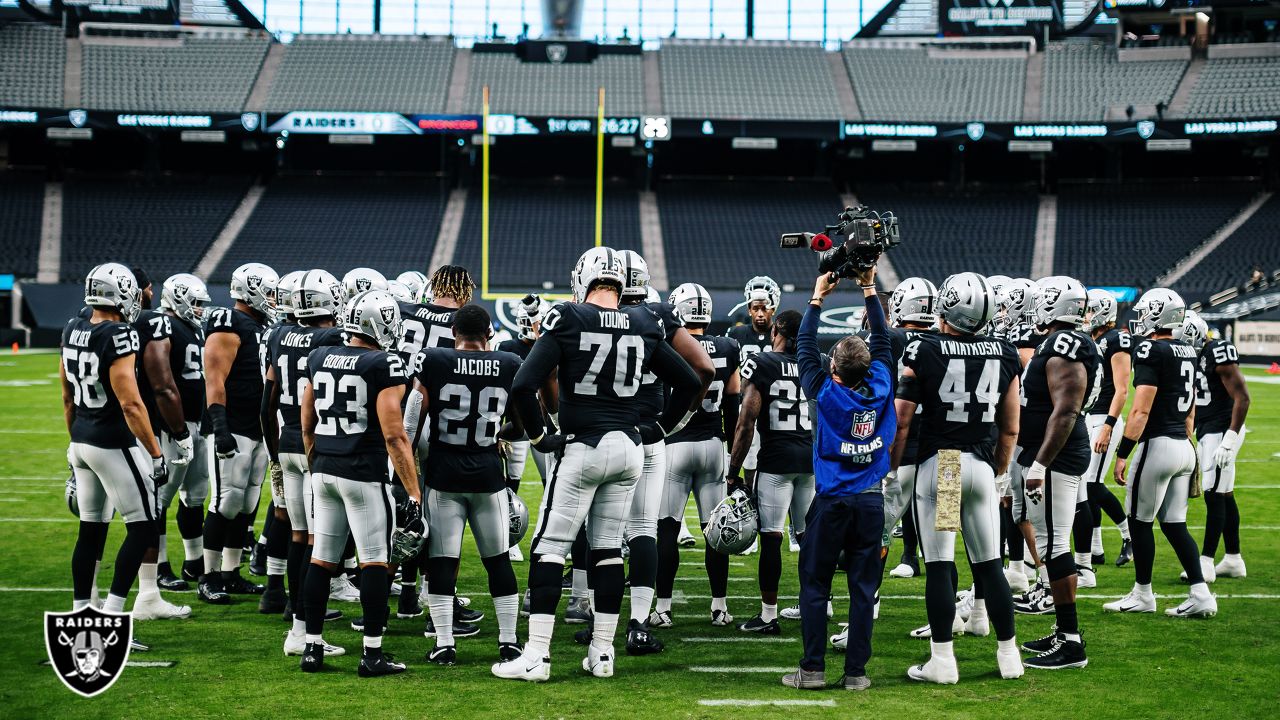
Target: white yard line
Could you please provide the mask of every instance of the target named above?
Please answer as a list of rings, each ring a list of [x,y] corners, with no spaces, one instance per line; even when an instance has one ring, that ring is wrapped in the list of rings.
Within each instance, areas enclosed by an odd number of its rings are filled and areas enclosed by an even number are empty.
[[[696,567],[700,568],[704,567],[704,563],[700,562],[681,562],[680,566]],[[746,563],[736,562],[731,562],[727,564],[731,567],[744,567]],[[4,493],[1,490],[0,493]]]
[[[721,699],[699,699],[698,704],[702,706],[759,707],[771,706],[790,707],[799,706],[822,707],[836,707],[836,702],[832,700],[800,700],[796,699],[776,700]]]
[[[747,673],[784,673],[793,671],[797,668],[793,666],[783,667],[724,667],[702,666],[692,666],[687,668],[690,672],[705,673],[724,673],[728,674]]]
[[[681,641],[692,643],[790,643],[799,642],[799,638],[793,637],[772,637],[745,636],[741,637],[688,637],[680,638]]]

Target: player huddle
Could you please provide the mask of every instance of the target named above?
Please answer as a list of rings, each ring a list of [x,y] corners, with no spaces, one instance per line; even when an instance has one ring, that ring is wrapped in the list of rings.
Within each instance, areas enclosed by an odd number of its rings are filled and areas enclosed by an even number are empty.
[[[154,311],[146,275],[113,262],[93,268],[86,281],[85,310],[65,329],[60,370],[70,441],[68,497],[81,522],[72,564],[75,607],[99,602],[96,573],[115,511],[127,527],[103,609],[120,612],[136,577],[135,620],[189,617],[191,609],[164,601],[158,591],[195,588],[202,602],[227,605],[235,595],[258,595],[262,613],[282,613],[290,625],[282,648],[311,673],[346,650],[323,639],[330,597],[362,603],[360,676],[396,674],[407,668],[381,649],[393,596],[398,620],[426,615],[427,661],[447,666],[463,660],[457,640],[478,634],[483,616],[455,591],[465,527],[470,526],[488,580],[498,627],[496,677],[544,682],[551,674],[550,644],[564,584],[570,593],[562,621],[587,626],[574,636],[587,650],[581,668],[597,677],[613,676],[624,593],[630,596],[624,647],[633,656],[664,650],[654,631],[674,625],[671,611],[687,500],[693,494],[706,541],[703,562],[711,592],[708,622],[748,633],[779,634],[800,608],[778,608],[783,538],[802,534],[815,487],[810,403],[799,380],[796,353],[800,313],[779,310],[781,290],[769,277],[752,278],[744,292],[749,322],[712,337],[712,297],[702,286],[686,282],[661,301],[638,253],[597,247],[584,253],[571,275],[574,299],[551,306],[533,294],[516,304],[519,337],[497,343],[489,313],[470,302],[474,285],[465,268],[444,265],[429,278],[412,270],[391,281],[364,267],[338,278],[321,269],[286,274],[252,262],[232,273],[233,308],[211,308],[205,283],[186,273],[165,279]],[[920,277],[902,281],[888,303],[898,381],[891,473],[884,479],[884,545],[902,522],[903,558],[891,576],[926,575],[926,625],[911,634],[931,639],[930,658],[906,671],[915,680],[950,684],[959,680],[952,635],[995,633],[1001,676],[1088,664],[1075,599],[1103,562],[1101,514],[1119,526],[1123,541],[1116,564],[1134,563],[1135,588],[1105,611],[1152,612],[1156,519],[1184,569],[1189,595],[1169,616],[1214,616],[1218,607],[1206,583],[1243,574],[1233,473],[1249,403],[1234,346],[1208,337],[1208,328],[1171,290],[1152,289],[1137,302],[1131,333],[1116,327],[1116,300],[1064,276],[1034,281],[961,272],[937,287]],[[727,602],[729,553],[757,552],[761,606],[752,617],[736,624]],[[265,479],[272,499],[261,542],[265,588],[239,573]],[[1013,617],[1015,613],[1056,614],[1051,635],[1018,645]],[[530,455],[544,481],[542,499],[533,521],[516,491]],[[185,557],[178,577],[164,554],[167,511],[174,498]],[[1200,549],[1186,528],[1187,501],[1203,492],[1209,513]],[[531,524],[530,567],[523,600],[512,564]],[[957,595],[956,533],[962,536],[975,585]],[[1113,455],[1115,482],[1127,488],[1123,505],[1105,483]],[[520,613],[529,615],[526,642],[516,636]],[[847,631],[831,638],[837,651],[847,644]],[[1221,537],[1227,555],[1213,563]],[[359,590],[346,586],[352,566]]]

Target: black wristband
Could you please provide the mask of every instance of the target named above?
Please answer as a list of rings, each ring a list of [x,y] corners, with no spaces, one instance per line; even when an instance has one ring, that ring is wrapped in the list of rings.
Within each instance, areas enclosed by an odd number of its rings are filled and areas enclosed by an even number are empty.
[[[1117,416],[1111,415],[1107,415],[1104,421],[1105,425],[1109,427],[1113,427],[1117,424],[1118,420]]]
[[[220,434],[229,432],[225,405],[221,404],[212,404],[208,406],[208,412],[213,428],[214,434]]]
[[[191,434],[184,424],[179,426],[179,432],[174,432],[171,428],[170,434],[174,439],[179,441],[187,439]]]
[[[1132,452],[1138,441],[1125,437],[1120,440],[1120,441],[1117,447],[1117,457],[1124,459],[1127,459]]]

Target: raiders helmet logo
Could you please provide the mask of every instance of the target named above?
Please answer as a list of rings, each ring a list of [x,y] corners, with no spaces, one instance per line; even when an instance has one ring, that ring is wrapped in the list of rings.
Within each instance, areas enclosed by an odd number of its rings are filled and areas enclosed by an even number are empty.
[[[393,323],[395,319],[396,308],[392,306],[386,306],[379,309],[384,323],[389,325]]]
[[[949,286],[940,298],[941,307],[948,309],[954,307],[960,303],[960,298],[958,290],[953,286]]]
[[[1062,291],[1060,288],[1052,287],[1048,287],[1043,290],[1043,301],[1045,306],[1052,306],[1057,303],[1061,295]]]
[[[869,410],[864,412],[854,413],[851,434],[856,439],[866,439],[872,436],[875,430],[876,418],[877,414],[875,410]]]
[[[1136,127],[1139,135],[1143,140],[1148,139],[1153,135],[1155,128],[1155,122],[1148,120],[1138,122]]]
[[[85,697],[92,697],[104,692],[116,682],[128,659],[132,635],[132,623],[130,614],[105,612],[90,605],[73,612],[46,612],[44,625],[46,648],[50,663],[60,679],[70,690]]]
[[[567,56],[567,45],[556,43],[546,45],[546,55],[549,62],[558,64],[563,63]]]
[[[256,130],[260,123],[260,115],[257,113],[247,112],[242,114],[240,118],[243,129],[247,132],[252,132]]]
[[[256,275],[251,275],[246,278],[246,287],[251,294],[256,294],[259,292],[263,282],[263,277]]]
[[[985,127],[984,123],[978,122],[971,122],[966,125],[966,133],[970,140],[975,142],[981,139],[985,133]]]
[[[68,116],[70,122],[74,127],[79,128],[84,126],[87,120],[87,114],[86,110],[77,109],[69,111]]]
[[[1151,299],[1148,303],[1148,308],[1147,315],[1152,318],[1159,318],[1162,313],[1165,304],[1164,301],[1156,299]]]
[[[361,292],[369,290],[371,288],[372,284],[370,280],[366,278],[357,278],[355,282],[357,291]]]

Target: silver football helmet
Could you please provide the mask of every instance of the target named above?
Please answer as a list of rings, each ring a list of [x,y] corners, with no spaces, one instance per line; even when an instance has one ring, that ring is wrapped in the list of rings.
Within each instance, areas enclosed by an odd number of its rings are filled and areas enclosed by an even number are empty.
[[[1138,317],[1131,322],[1133,334],[1141,336],[1149,336],[1157,330],[1176,330],[1184,323],[1186,308],[1184,300],[1176,293],[1166,288],[1154,288],[1144,293],[1133,307]]]
[[[540,322],[550,305],[537,294],[531,294],[515,305],[515,317],[519,331],[518,335],[520,339],[530,342],[536,341],[535,325]]]
[[[636,302],[647,299],[650,276],[647,263],[642,256],[631,250],[618,250],[617,254],[622,263],[624,281],[622,293],[622,298],[629,302]]]
[[[344,292],[341,284],[335,276],[321,268],[306,272],[292,293],[290,301],[295,317],[300,318],[331,317],[337,318],[340,314],[344,298]]]
[[[265,264],[252,262],[241,265],[232,273],[230,289],[230,294],[233,299],[242,301],[266,317],[270,317],[273,311],[279,277],[275,271]]]
[[[776,310],[780,303],[781,295],[781,289],[777,282],[767,276],[757,276],[750,279],[744,288],[744,295],[747,306],[756,301],[764,301],[770,310]]]
[[[621,293],[625,286],[624,270],[619,253],[607,247],[593,247],[584,253],[579,259],[571,275],[571,281],[575,302],[584,302],[591,286],[596,283],[604,283],[616,285]]]
[[[389,280],[387,283],[387,291],[395,297],[398,301],[407,303],[416,302],[410,288],[397,280]]]
[[[386,278],[379,272],[370,268],[361,267],[352,269],[345,274],[342,280],[343,287],[348,300],[355,297],[359,293],[371,290],[387,291],[388,287]]]
[[[172,311],[178,318],[193,325],[198,325],[202,319],[204,306],[211,301],[206,285],[200,278],[188,273],[180,273],[169,277],[162,283],[160,307]]]
[[[528,530],[529,522],[529,511],[527,505],[518,495],[508,488],[506,492],[509,516],[509,544],[514,547],[522,540]]]
[[[676,314],[686,324],[694,324],[705,325],[710,324],[713,310],[712,298],[707,290],[701,285],[694,283],[685,283],[676,287],[670,294],[668,301],[673,307]]]
[[[276,287],[275,313],[277,317],[285,317],[294,315],[291,304],[292,293],[307,271],[297,270],[288,273],[281,277]]]
[[[1040,287],[1032,280],[1025,278],[1016,278],[1011,280],[1003,287],[1003,291],[997,298],[998,310],[1004,314],[1006,324],[1011,326],[1023,321],[1032,319],[1040,291]]]
[[[398,302],[391,294],[384,290],[369,290],[358,294],[347,303],[344,313],[343,329],[348,333],[362,335],[372,340],[381,350],[390,350],[396,347],[399,341],[401,326],[401,319]]]
[[[429,281],[427,277],[424,273],[417,271],[407,271],[400,273],[395,280],[407,287],[412,296],[411,302],[425,302],[423,295],[423,290],[429,286]]]
[[[937,293],[937,315],[950,326],[965,334],[975,334],[987,326],[996,313],[995,299],[985,278],[979,274],[971,272],[963,272],[947,278]]]
[[[84,303],[89,306],[113,308],[121,314],[125,321],[131,323],[136,320],[141,310],[141,290],[131,270],[122,264],[110,262],[99,265],[91,269],[86,277]]]
[[[1066,323],[1078,328],[1085,323],[1088,300],[1086,291],[1082,283],[1073,278],[1065,276],[1051,276],[1038,280],[1039,296],[1034,308],[1035,324],[1039,327],[1046,327],[1056,322]]]
[[[911,277],[900,283],[891,295],[889,303],[889,321],[894,326],[901,326],[902,322],[933,323],[935,316],[934,311],[938,290],[929,280],[918,277]]]
[[[704,534],[705,539],[709,547],[718,552],[728,555],[740,554],[749,548],[758,536],[758,516],[756,508],[743,492],[736,490],[718,504],[709,517]]]
[[[1088,302],[1087,307],[1089,315],[1088,324],[1089,331],[1094,331],[1117,322],[1118,308],[1114,295],[1106,290],[1098,289],[1089,289],[1087,293]]]
[[[1184,341],[1198,351],[1202,349],[1208,340],[1209,329],[1204,319],[1195,311],[1187,310],[1182,325],[1172,333],[1175,338]]]
[[[993,291],[998,297],[1003,290],[1005,286],[1009,284],[1012,280],[1011,276],[1001,275],[992,275],[987,276],[987,280]]]

